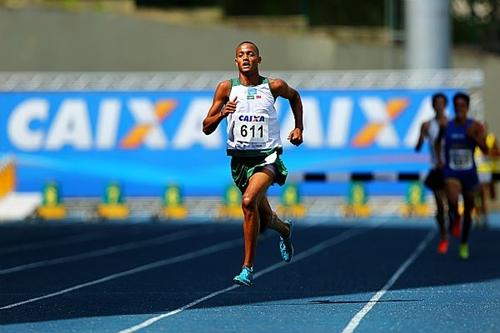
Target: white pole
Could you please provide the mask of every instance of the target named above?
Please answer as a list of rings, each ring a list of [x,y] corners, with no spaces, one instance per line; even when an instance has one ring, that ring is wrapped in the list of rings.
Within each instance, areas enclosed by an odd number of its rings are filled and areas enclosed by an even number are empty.
[[[409,69],[449,68],[450,30],[450,19],[449,0],[405,0],[406,44],[405,42],[406,56],[406,67]]]

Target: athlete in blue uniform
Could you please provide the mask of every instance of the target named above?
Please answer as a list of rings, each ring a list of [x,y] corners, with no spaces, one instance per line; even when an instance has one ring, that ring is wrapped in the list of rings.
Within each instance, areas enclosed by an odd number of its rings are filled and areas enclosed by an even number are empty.
[[[203,133],[212,134],[223,119],[227,119],[227,152],[231,157],[231,169],[233,178],[242,193],[242,208],[244,217],[243,228],[245,248],[242,271],[233,278],[234,283],[251,286],[253,277],[253,264],[258,234],[268,227],[277,231],[280,235],[280,252],[284,262],[289,262],[293,255],[293,247],[291,241],[292,224],[287,221],[282,221],[272,210],[266,195],[268,187],[274,183],[283,184],[288,172],[279,156],[282,151],[280,131],[276,110],[274,106],[276,98],[282,97],[288,100],[295,119],[295,128],[288,134],[288,140],[295,146],[302,144],[303,119],[301,98],[298,92],[281,79],[266,78],[259,75],[259,66],[261,59],[257,46],[253,42],[243,41],[236,48],[235,62],[239,72],[238,78],[219,82],[215,92],[213,102],[203,123]]]
[[[444,139],[444,162],[440,160],[440,164],[444,164],[444,174],[446,187],[446,191],[450,212],[454,223],[460,223],[458,209],[458,199],[462,193],[464,204],[463,223],[461,241],[459,248],[459,257],[464,260],[469,258],[469,250],[468,241],[472,218],[471,214],[474,207],[474,200],[479,187],[479,181],[476,166],[474,159],[474,151],[477,145],[484,153],[487,153],[486,137],[484,126],[480,123],[470,118],[466,118],[469,108],[470,97],[466,94],[462,93],[457,93],[453,98],[453,103],[456,117],[445,126],[441,127],[439,136],[436,142],[436,149],[441,149],[441,140]]]

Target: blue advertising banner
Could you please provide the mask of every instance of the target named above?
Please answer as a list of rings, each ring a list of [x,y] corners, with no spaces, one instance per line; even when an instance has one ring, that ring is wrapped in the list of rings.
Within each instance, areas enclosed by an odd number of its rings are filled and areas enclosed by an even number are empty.
[[[18,191],[40,191],[47,180],[59,181],[64,196],[100,196],[110,181],[118,181],[122,183],[126,195],[161,195],[166,184],[173,183],[179,184],[186,195],[219,195],[231,181],[229,159],[225,154],[225,121],[209,137],[202,133],[201,124],[212,102],[212,91],[98,92],[0,92],[0,153],[12,153],[17,160]],[[421,123],[433,117],[430,98],[436,90],[301,90],[304,107],[304,145],[295,148],[285,141],[293,125],[293,115],[286,100],[278,99],[276,105],[279,115],[284,152],[283,159],[290,173],[316,172],[395,171],[422,172],[428,168],[427,148],[417,155],[414,150]],[[332,194],[332,187],[312,185],[306,189],[307,194]],[[442,91],[450,98],[456,90],[448,89]]]

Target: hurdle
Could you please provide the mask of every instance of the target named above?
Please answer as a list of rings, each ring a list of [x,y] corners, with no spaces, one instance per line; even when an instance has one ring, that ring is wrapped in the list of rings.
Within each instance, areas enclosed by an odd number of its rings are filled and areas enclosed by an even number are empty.
[[[362,171],[358,172],[306,172],[291,174],[289,177],[290,181],[297,183],[351,183],[349,193],[346,193],[346,202],[342,207],[342,212],[345,217],[367,217],[372,214],[368,201],[369,196],[365,189],[364,184],[375,181],[382,182],[403,182],[408,183],[408,188],[406,194],[401,196],[404,200],[401,205],[400,212],[401,216],[406,217],[414,216],[421,217],[426,217],[431,216],[432,212],[424,196],[424,189],[422,185],[423,181],[427,175],[427,171],[421,172],[413,172],[409,171],[399,172],[366,172]],[[500,171],[495,169],[492,173],[492,180],[497,183],[500,179]]]

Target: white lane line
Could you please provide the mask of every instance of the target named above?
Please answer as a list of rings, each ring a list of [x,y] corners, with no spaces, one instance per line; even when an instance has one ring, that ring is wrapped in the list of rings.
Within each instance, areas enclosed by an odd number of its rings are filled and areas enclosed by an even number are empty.
[[[60,239],[50,239],[26,244],[18,245],[0,249],[0,255],[2,255],[16,252],[36,249],[45,248],[55,247],[61,245],[65,245],[75,243],[83,242],[100,238],[108,236],[100,232],[95,233],[81,234],[74,235]]]
[[[177,309],[151,318],[141,323],[129,328],[119,331],[119,333],[131,333],[147,327],[164,318],[172,316],[194,306],[204,301],[212,298],[218,295],[236,289],[242,286],[236,285],[232,285],[232,286],[216,291],[192,302],[181,307]]]
[[[348,324],[343,330],[342,333],[351,333],[355,330],[362,320],[375,305],[385,293],[389,290],[398,279],[405,271],[418,257],[428,244],[434,236],[436,232],[435,230],[431,230],[427,235],[421,242],[414,251],[398,269],[387,282],[365,305],[351,320]]]
[[[294,264],[331,246],[336,245],[356,235],[373,229],[369,229],[350,229],[340,234],[318,244],[302,252],[294,257],[292,263],[286,263],[282,261],[267,267],[254,275],[254,280],[277,269]],[[181,307],[166,313],[161,314],[129,328],[119,331],[119,333],[132,333],[147,327],[164,318],[172,316],[177,314],[200,303],[219,295],[237,288],[241,286],[238,285],[235,285],[216,291]]]
[[[26,270],[54,265],[63,263],[67,263],[116,253],[139,248],[144,247],[163,244],[174,241],[183,239],[194,235],[200,233],[200,229],[190,229],[165,235],[151,239],[121,244],[87,252],[69,256],[39,261],[7,268],[0,269],[0,275],[3,275]]]
[[[233,247],[242,243],[242,239],[240,236],[239,238],[227,241],[198,250],[186,253],[178,256],[157,261],[143,265],[124,271],[113,274],[81,284],[80,284],[45,295],[0,307],[0,310],[4,310],[14,308],[22,305],[31,303],[61,295],[80,289],[129,275],[164,266],[192,259],[202,256],[210,254]]]

